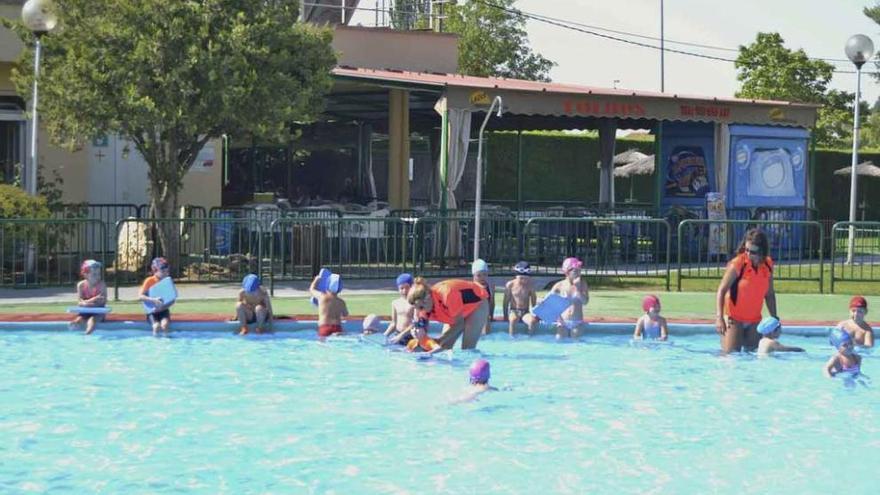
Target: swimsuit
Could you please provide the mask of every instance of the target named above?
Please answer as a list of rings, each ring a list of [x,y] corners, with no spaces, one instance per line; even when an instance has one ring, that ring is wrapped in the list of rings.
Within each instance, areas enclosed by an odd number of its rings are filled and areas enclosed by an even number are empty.
[[[659,320],[655,321],[648,318],[643,328],[643,338],[648,339],[659,339],[661,336],[661,331],[660,324]]]
[[[342,328],[340,324],[323,324],[318,326],[318,337],[327,337],[334,334],[338,333],[342,333]]]
[[[762,318],[761,312],[765,297],[769,289],[772,272],[773,262],[771,258],[767,257],[760,263],[756,269],[752,266],[748,253],[742,253],[732,260],[728,265],[733,267],[737,276],[733,286],[725,296],[725,313],[731,318],[738,322],[750,324],[758,323]]]
[[[84,300],[92,299],[101,293],[100,285],[100,281],[97,286],[93,288],[89,286],[88,281],[85,280],[80,292],[80,298]],[[96,321],[103,321],[106,316],[102,314],[88,313],[78,313],[79,317],[87,320],[94,317]],[[104,307],[103,306],[90,306],[93,307]]]
[[[433,320],[450,325],[455,324],[458,317],[466,318],[479,308],[481,304],[489,298],[488,291],[481,285],[475,282],[456,279],[450,279],[435,284],[430,291],[433,302],[433,306],[431,312],[424,315]]]
[[[425,336],[424,336],[419,339],[411,338],[409,342],[406,345],[407,350],[414,352],[429,352],[441,346],[435,340]]]
[[[152,324],[156,324],[160,323],[162,319],[166,319],[170,318],[170,311],[167,309],[161,311],[153,313],[147,314],[146,317],[147,321]]]
[[[521,320],[522,319],[524,315],[529,314],[529,309],[527,308],[510,308],[510,310],[517,318]]]

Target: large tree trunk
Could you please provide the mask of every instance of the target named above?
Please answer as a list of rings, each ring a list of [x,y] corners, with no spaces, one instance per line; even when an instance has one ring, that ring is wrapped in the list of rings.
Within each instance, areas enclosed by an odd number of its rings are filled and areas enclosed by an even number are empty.
[[[178,207],[178,191],[175,186],[176,182],[161,178],[151,180],[151,192],[150,217],[160,220],[154,224],[159,241],[159,255],[165,257],[171,265],[171,275],[178,278],[181,272],[180,241],[180,220],[177,215]]]

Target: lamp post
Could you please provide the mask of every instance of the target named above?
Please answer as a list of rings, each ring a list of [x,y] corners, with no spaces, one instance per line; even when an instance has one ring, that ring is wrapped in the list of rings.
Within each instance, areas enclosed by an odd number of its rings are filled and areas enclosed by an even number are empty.
[[[54,29],[57,23],[57,18],[52,0],[29,0],[22,6],[22,20],[25,25],[35,36],[34,73],[32,103],[31,145],[29,170],[26,175],[27,181],[27,192],[32,195],[37,195],[38,160],[37,156],[38,114],[38,81],[41,50],[41,37],[45,34]]]
[[[497,112],[496,116],[500,118],[502,115],[502,97],[496,96],[487,110],[486,115],[479,131],[478,147],[478,151],[476,167],[475,209],[475,222],[473,248],[473,260],[479,259],[480,237],[481,210],[482,192],[482,155],[483,133],[489,119],[491,117],[493,108],[497,105]]]
[[[861,67],[873,57],[874,49],[872,40],[864,35],[858,34],[850,37],[846,43],[845,52],[849,60],[853,62],[856,68],[856,88],[854,104],[853,143],[851,169],[851,186],[849,219],[850,225],[848,239],[847,264],[853,263],[854,253],[855,228],[851,223],[856,221],[857,190],[857,171],[860,123],[859,119],[860,115],[859,108]]]

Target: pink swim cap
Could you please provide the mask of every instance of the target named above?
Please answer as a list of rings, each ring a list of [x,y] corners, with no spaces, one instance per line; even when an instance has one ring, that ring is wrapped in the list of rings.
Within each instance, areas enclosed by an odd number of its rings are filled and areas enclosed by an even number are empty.
[[[575,269],[579,269],[584,265],[578,258],[574,257],[569,257],[564,260],[562,264],[562,268],[563,272],[567,272]]]
[[[655,295],[648,295],[643,298],[642,307],[643,311],[647,312],[653,307],[660,308],[660,302],[659,298]]]
[[[490,366],[489,362],[483,359],[478,359],[471,364],[469,372],[471,384],[487,384],[490,377]]]

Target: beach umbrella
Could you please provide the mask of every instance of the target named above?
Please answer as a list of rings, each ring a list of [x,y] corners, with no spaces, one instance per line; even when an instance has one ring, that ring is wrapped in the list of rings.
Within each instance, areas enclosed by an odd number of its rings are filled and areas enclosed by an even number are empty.
[[[857,165],[856,171],[859,176],[880,177],[880,167],[876,166],[870,160]],[[836,175],[850,175],[852,167],[848,166],[837,170],[833,173]]]
[[[616,177],[626,178],[627,177],[631,178],[629,200],[632,201],[634,199],[633,194],[633,187],[634,181],[632,178],[637,175],[650,175],[654,173],[655,165],[655,155],[642,155],[642,157],[637,160],[624,165],[615,167],[613,174]]]
[[[628,164],[639,160],[646,157],[646,155],[635,149],[630,149],[626,151],[621,153],[614,156],[613,161],[613,165],[619,165]]]
[[[880,177],[880,167],[876,166],[871,161],[867,161],[858,164],[856,167],[856,172],[859,176],[876,177]],[[837,170],[833,173],[836,175],[851,175],[852,166],[848,166]],[[864,221],[865,217],[865,206],[864,195],[863,200],[860,206],[862,210],[861,220]]]

